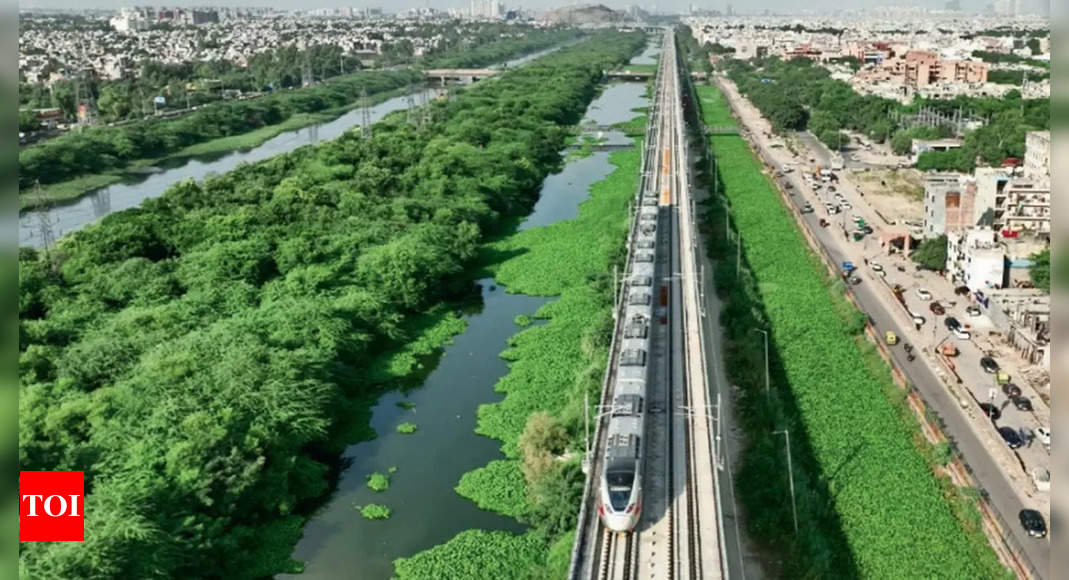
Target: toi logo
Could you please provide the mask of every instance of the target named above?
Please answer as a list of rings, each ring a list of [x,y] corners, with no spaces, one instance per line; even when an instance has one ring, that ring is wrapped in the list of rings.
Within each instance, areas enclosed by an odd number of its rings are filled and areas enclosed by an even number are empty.
[[[20,541],[84,541],[84,471],[20,471]]]

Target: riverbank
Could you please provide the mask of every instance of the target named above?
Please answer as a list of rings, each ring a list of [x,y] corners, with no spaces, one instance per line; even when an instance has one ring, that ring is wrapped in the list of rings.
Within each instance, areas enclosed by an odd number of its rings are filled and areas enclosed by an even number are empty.
[[[285,132],[298,130],[311,126],[332,121],[360,106],[359,102],[314,113],[298,113],[277,124],[261,127],[248,132],[219,138],[191,145],[174,153],[155,158],[136,160],[119,169],[102,173],[84,175],[65,181],[19,192],[20,211],[34,209],[46,205],[61,205],[78,199],[98,189],[118,183],[140,174],[152,173],[154,168],[160,165],[175,164],[189,159],[214,156],[257,147]],[[400,88],[369,95],[369,104],[373,106],[409,92],[410,88]]]
[[[493,578],[564,577],[569,565],[576,513],[583,486],[580,461],[583,451],[583,402],[586,395],[597,401],[611,334],[612,268],[623,263],[629,216],[627,210],[638,188],[640,155],[638,138],[634,149],[612,152],[608,158],[614,169],[606,178],[593,184],[574,219],[521,231],[489,244],[484,254],[487,271],[512,292],[556,298],[539,309],[533,317],[544,324],[521,331],[509,339],[509,348],[500,354],[509,364],[509,372],[494,387],[505,399],[479,407],[477,432],[499,442],[506,457],[463,475],[455,490],[482,508],[513,517],[530,527],[522,534],[468,530],[443,544],[396,562],[397,577],[402,580],[489,577],[481,570],[497,570]],[[511,256],[497,261],[495,256]]]

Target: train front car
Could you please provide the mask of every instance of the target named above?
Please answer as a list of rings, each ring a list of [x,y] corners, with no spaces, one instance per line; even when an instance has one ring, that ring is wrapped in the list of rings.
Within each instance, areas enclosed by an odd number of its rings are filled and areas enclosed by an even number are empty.
[[[613,393],[612,408],[607,431],[604,467],[601,480],[600,500],[598,504],[599,513],[606,527],[617,532],[629,532],[636,526],[641,515],[645,424],[645,408],[649,375],[650,332],[653,310],[653,290],[656,268],[656,249],[658,210],[653,196],[654,205],[645,198],[639,209],[637,237],[631,262],[631,271],[625,286],[624,331],[621,342]]]

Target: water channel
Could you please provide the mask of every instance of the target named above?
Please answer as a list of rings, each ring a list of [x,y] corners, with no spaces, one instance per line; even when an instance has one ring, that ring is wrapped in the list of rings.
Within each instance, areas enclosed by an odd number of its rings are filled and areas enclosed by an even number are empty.
[[[482,303],[477,312],[465,316],[469,327],[444,349],[440,361],[421,386],[406,395],[397,391],[383,396],[372,409],[371,423],[379,437],[350,446],[343,455],[347,466],[342,474],[335,494],[307,524],[293,557],[306,563],[305,571],[296,580],[350,578],[384,579],[393,576],[392,561],[444,542],[466,529],[522,531],[522,527],[513,519],[482,510],[453,491],[462,474],[501,457],[500,442],[474,434],[478,405],[501,400],[492,387],[509,369],[498,354],[507,347],[507,338],[520,330],[513,322],[518,314],[532,314],[548,299],[507,293],[490,279],[480,280]],[[521,230],[575,218],[592,185],[613,171],[608,152],[600,151],[566,164],[563,170],[545,179],[532,214],[520,226]],[[583,122],[606,125],[628,120],[635,115],[630,109],[647,105],[644,83],[612,84],[590,105]],[[392,508],[390,519],[372,521],[363,519],[353,506],[379,502]],[[385,472],[394,465],[397,469],[386,492],[373,492],[365,485],[368,473]],[[419,425],[416,434],[398,434],[395,427],[406,420]],[[611,142],[622,142],[624,135],[610,130],[603,135]],[[407,411],[396,404],[408,400],[416,406]]]
[[[181,159],[159,164],[160,171],[131,177],[123,182],[97,189],[71,202],[58,205],[43,214],[35,210],[24,212],[19,216],[19,245],[37,247],[41,245],[40,236],[42,217],[48,223],[53,235],[57,238],[95,222],[111,213],[139,206],[144,200],[160,196],[170,187],[185,179],[201,180],[212,175],[220,175],[234,169],[240,164],[258,162],[293,150],[303,146],[337,138],[351,128],[360,126],[362,113],[356,108],[331,121],[281,133],[258,146],[244,150]],[[392,112],[406,109],[410,102],[420,103],[421,95],[395,97],[370,107],[371,123],[377,122]],[[506,62],[503,68],[512,68],[560,48],[559,46],[526,55]],[[436,94],[432,88],[424,91],[428,100]]]

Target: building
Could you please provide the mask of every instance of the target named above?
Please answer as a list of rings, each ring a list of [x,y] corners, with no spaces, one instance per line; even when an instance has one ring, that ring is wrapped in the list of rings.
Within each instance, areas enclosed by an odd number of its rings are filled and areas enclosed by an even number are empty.
[[[1011,180],[997,192],[993,209],[993,217],[992,224],[1007,237],[1014,237],[1024,234],[1049,239],[1051,232],[1051,188],[1049,180],[1035,181],[1021,178]]]
[[[1008,271],[1005,250],[998,242],[998,233],[988,227],[974,227],[958,231],[947,233],[947,252],[946,275],[954,284],[968,286],[970,290],[974,291],[1002,288],[1008,285]]]
[[[1050,296],[1038,289],[1024,288],[1002,288],[1004,289],[981,291],[976,293],[977,300],[984,308],[995,327],[1002,331],[1005,342],[1013,348],[1028,362],[1050,370]]]
[[[196,9],[184,12],[184,17],[186,24],[199,25],[219,23],[219,15],[217,11],[213,10],[199,10]]]
[[[1050,131],[1034,131],[1026,133],[1026,149],[1024,161],[1024,176],[1029,179],[1038,180],[1050,180]]]

